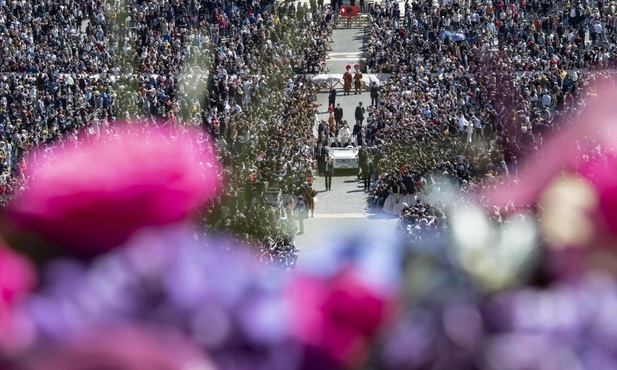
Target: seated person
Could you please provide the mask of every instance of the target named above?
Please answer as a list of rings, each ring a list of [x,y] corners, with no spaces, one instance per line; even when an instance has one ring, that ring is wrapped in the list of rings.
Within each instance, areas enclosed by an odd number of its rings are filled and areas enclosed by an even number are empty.
[[[354,142],[351,141],[351,138],[348,138],[346,143],[345,143],[344,147],[354,147],[356,146]]]
[[[331,142],[331,147],[340,147],[338,148],[342,147],[342,143],[340,142],[338,136],[332,144]]]

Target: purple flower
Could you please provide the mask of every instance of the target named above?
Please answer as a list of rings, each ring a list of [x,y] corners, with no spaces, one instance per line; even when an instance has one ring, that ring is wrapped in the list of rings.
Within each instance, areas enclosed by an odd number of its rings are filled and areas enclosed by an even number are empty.
[[[461,296],[439,303],[435,302],[414,305],[396,321],[383,332],[378,347],[380,368],[390,370],[409,370],[439,368],[464,370],[473,368],[482,348],[481,344],[485,336],[484,321],[477,303],[470,297]]]
[[[225,250],[226,241],[211,240],[197,241],[188,227],[174,227],[140,231],[125,247],[99,257],[87,268],[78,262],[62,261],[50,266],[46,274],[46,283],[41,292],[32,298],[29,306],[42,338],[61,338],[67,333],[78,332],[80,328],[113,320],[127,320],[152,323],[179,328],[209,354],[219,369],[240,370],[244,369],[285,370],[297,369],[301,360],[301,347],[293,339],[289,331],[291,311],[282,294],[282,277],[272,272],[267,274],[245,256],[238,246],[232,246],[235,252]]]
[[[100,326],[84,327],[81,332],[68,334],[62,339],[35,349],[15,365],[15,370],[83,370],[98,369],[121,370],[180,370],[191,369],[216,370],[215,366],[194,343],[182,335],[169,329],[163,329],[159,327],[130,325],[113,323]]]
[[[617,319],[614,314],[617,310],[617,283],[612,276],[595,273],[587,275],[575,282],[561,283],[544,290],[527,288],[514,292],[504,293],[495,297],[486,305],[485,314],[486,320],[495,332],[486,343],[482,359],[485,369],[541,370],[564,369],[614,369],[617,362]]]

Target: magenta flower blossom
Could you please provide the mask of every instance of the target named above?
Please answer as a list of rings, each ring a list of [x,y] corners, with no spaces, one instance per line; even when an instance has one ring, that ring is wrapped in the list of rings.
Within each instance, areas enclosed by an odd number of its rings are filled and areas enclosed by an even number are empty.
[[[119,134],[95,144],[84,143],[74,148],[58,149],[53,157],[40,160],[28,174],[32,178],[27,189],[11,207],[9,216],[23,229],[35,232],[49,241],[70,249],[73,253],[84,256],[96,255],[123,243],[137,230],[144,227],[165,225],[184,219],[201,203],[216,195],[220,186],[217,176],[218,165],[215,156],[206,149],[207,141],[198,142],[196,132],[190,130],[170,135],[168,130],[131,126],[121,130]],[[46,157],[49,153],[38,152],[38,158]]]
[[[99,369],[122,370],[178,370],[193,369],[214,370],[215,367],[195,344],[182,335],[165,329],[132,325],[115,325],[85,329],[83,333],[72,337],[68,340],[56,342],[48,347],[36,349],[23,360],[16,368],[22,370],[78,370]]]
[[[613,156],[607,156],[604,161],[598,158],[594,158],[580,166],[579,173],[584,177],[591,182],[597,193],[598,201],[598,210],[601,217],[598,223],[605,224],[596,226],[606,226],[613,235],[617,235],[617,159]]]
[[[342,238],[325,238],[322,247],[307,257],[302,271],[291,276],[288,283],[286,294],[292,313],[290,328],[294,337],[304,345],[305,359],[301,369],[340,369],[355,368],[360,365],[365,358],[370,341],[375,337],[383,326],[394,317],[400,298],[399,282],[402,263],[402,246],[396,236],[389,237],[375,230],[367,230]]]
[[[36,275],[33,264],[26,258],[14,252],[7,247],[0,244],[0,306],[12,304],[16,300],[32,289],[36,283]]]
[[[0,350],[6,350],[11,348],[21,339],[18,327],[18,318],[14,308],[15,304],[23,297],[34,288],[37,278],[34,266],[24,257],[16,253],[4,246],[0,244]]]
[[[375,334],[377,330],[393,312],[393,297],[387,297],[365,285],[354,270],[349,269],[327,279],[306,274],[293,277],[289,289],[289,297],[294,315],[297,320],[293,320],[292,331],[298,340],[306,345],[306,362],[302,365],[304,369],[318,368],[323,369],[333,369],[354,368],[364,360],[369,341]]]

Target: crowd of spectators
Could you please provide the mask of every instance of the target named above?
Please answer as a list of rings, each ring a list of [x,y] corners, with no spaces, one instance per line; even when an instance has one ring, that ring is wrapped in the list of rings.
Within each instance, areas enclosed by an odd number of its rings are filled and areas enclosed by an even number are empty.
[[[447,232],[448,228],[447,218],[442,204],[438,204],[434,206],[429,202],[422,202],[421,199],[417,199],[415,204],[404,204],[400,212],[400,219],[397,226],[400,232],[409,237],[414,239],[414,241],[421,242],[424,238],[429,239],[437,237]]]
[[[566,70],[614,67],[615,63],[615,3],[580,1],[562,1],[555,3],[548,1],[474,1],[444,0],[439,2],[418,0],[405,1],[404,9],[399,9],[399,3],[387,1],[371,8],[373,19],[368,45],[369,57],[367,64],[372,72],[425,72],[437,73],[448,72],[471,73],[493,71],[542,71],[557,67]]]
[[[147,2],[134,0],[127,3],[78,0],[74,2],[30,0],[21,2],[0,1],[0,109],[0,183],[3,203],[28,183],[23,170],[28,166],[26,152],[53,143],[61,145],[78,140],[78,133],[84,131],[88,137],[100,137],[102,131],[121,121],[141,120],[158,125],[199,125],[212,134],[214,146],[224,164],[227,188],[223,199],[233,198],[229,204],[216,204],[207,211],[209,226],[219,230],[230,230],[259,237],[277,234],[276,215],[262,195],[267,186],[282,188],[284,192],[294,194],[311,174],[310,135],[315,113],[315,89],[311,82],[295,78],[295,73],[318,72],[324,59],[331,30],[332,12],[292,3],[276,3],[271,0],[229,0],[184,2],[176,0]],[[253,230],[255,223],[246,221],[265,217],[274,222],[262,222],[264,230]]]
[[[498,183],[517,181],[519,159],[524,157],[540,160],[540,150],[550,142],[549,138],[559,133],[563,127],[575,121],[589,100],[595,98],[595,91],[589,85],[615,76],[615,72],[599,71],[572,73],[557,70],[520,76],[515,72],[509,75],[441,76],[402,74],[392,78],[382,86],[380,106],[372,113],[374,120],[380,122],[376,136],[383,154],[378,163],[382,184],[388,184],[389,193],[378,186],[376,194],[381,200],[375,203],[383,205],[390,193],[413,194],[430,192],[432,188],[446,186],[464,192],[479,192]],[[427,183],[428,187],[418,186],[419,182]],[[541,91],[539,100],[536,92]]]
[[[293,73],[315,71],[322,63],[316,59],[307,64],[309,54],[324,61],[326,49],[325,45],[331,33],[331,12],[311,12],[304,7],[283,6],[285,10],[266,39],[285,39],[285,47],[270,48],[266,55],[254,60],[259,64],[258,71],[265,73],[242,85],[248,88],[233,98],[220,96],[226,94],[225,83],[230,79],[223,76],[214,78],[206,126],[216,138],[229,181],[224,194],[210,211],[206,218],[210,227],[218,231],[229,231],[259,239],[275,235],[294,235],[295,229],[293,222],[280,222],[281,218],[292,221],[293,205],[286,211],[275,193],[267,196],[267,189],[280,189],[281,194],[302,194],[304,184],[312,179],[312,156],[313,128],[316,111],[316,86],[309,80],[302,77],[295,77]],[[292,49],[296,53],[291,64],[288,56]],[[247,101],[246,94],[250,94],[250,105]],[[229,104],[237,108],[228,109]]]
[[[0,67],[0,189],[4,195],[15,194],[24,183],[23,171],[28,165],[23,153],[47,143],[76,140],[76,133],[84,128],[88,135],[95,136],[115,122],[132,117],[163,125],[180,123],[204,127],[211,133],[229,179],[224,196],[208,211],[209,227],[264,237],[276,233],[275,221],[280,215],[265,195],[269,186],[288,194],[301,193],[303,183],[312,176],[310,143],[315,110],[315,87],[310,81],[294,77],[295,73],[314,73],[320,70],[331,33],[332,10],[263,1],[142,2],[135,0],[128,4],[79,1],[74,3],[32,0],[23,2],[0,2]],[[545,143],[544,138],[560,130],[560,125],[576,116],[591,94],[583,88],[591,81],[607,77],[613,58],[613,4],[564,1],[556,5],[541,1],[507,3],[443,1],[436,5],[431,1],[407,2],[401,10],[395,2],[385,1],[370,8],[373,21],[367,39],[369,71],[395,73],[379,90],[377,106],[370,108],[366,127],[360,127],[358,142],[381,149],[376,165],[380,176],[374,203],[384,205],[391,194],[429,192],[438,185],[449,184],[464,192],[476,192],[494,183],[516,181],[519,157],[535,155]],[[269,220],[261,231],[250,220],[255,217]]]
[[[517,183],[520,158],[541,161],[541,149],[550,144],[550,138],[575,121],[588,103],[596,97],[593,84],[616,76],[611,69],[614,34],[610,25],[615,5],[563,2],[553,4],[546,2],[441,2],[435,7],[432,2],[406,2],[403,17],[396,3],[386,1],[371,8],[373,22],[368,36],[370,57],[367,65],[371,71],[392,73],[390,79],[379,88],[379,102],[370,115],[377,129],[373,134],[382,154],[378,164],[379,179],[375,188],[373,203],[389,213],[401,214],[404,233],[425,229],[435,220],[413,206],[417,200],[422,207],[439,194],[446,192],[482,194],[498,185]],[[599,21],[603,28],[593,28]],[[464,35],[458,42],[455,37]]]

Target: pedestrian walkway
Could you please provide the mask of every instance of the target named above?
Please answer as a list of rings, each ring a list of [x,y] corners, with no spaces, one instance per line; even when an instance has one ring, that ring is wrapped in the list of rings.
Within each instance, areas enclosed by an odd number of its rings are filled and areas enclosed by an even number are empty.
[[[329,69],[331,73],[345,73],[345,67],[348,63],[352,65],[363,62],[365,29],[344,29],[334,29],[332,36],[333,42],[331,45],[331,49],[328,53],[329,57],[327,61]]]
[[[347,170],[335,172],[331,191],[325,191],[325,177],[317,176],[314,181],[313,186],[318,193],[314,216],[305,220],[305,233],[297,236],[296,243],[302,251],[299,261],[302,265],[303,256],[315,252],[327,237],[329,241],[334,236],[369,228],[377,228],[386,233],[394,232],[397,219],[385,215],[377,214],[369,207],[368,193],[363,191],[363,183],[356,178],[357,170]],[[346,65],[363,64],[365,29],[334,29],[332,37],[333,41],[327,62],[330,74],[344,74]],[[336,85],[337,93],[336,104],[340,104],[343,109],[343,120],[347,121],[352,129],[354,122],[354,112],[360,101],[366,107],[370,106],[371,101],[369,92],[365,89],[364,93],[344,96],[341,85]],[[317,102],[320,106],[317,119],[328,120],[328,91],[325,89],[317,94]]]

